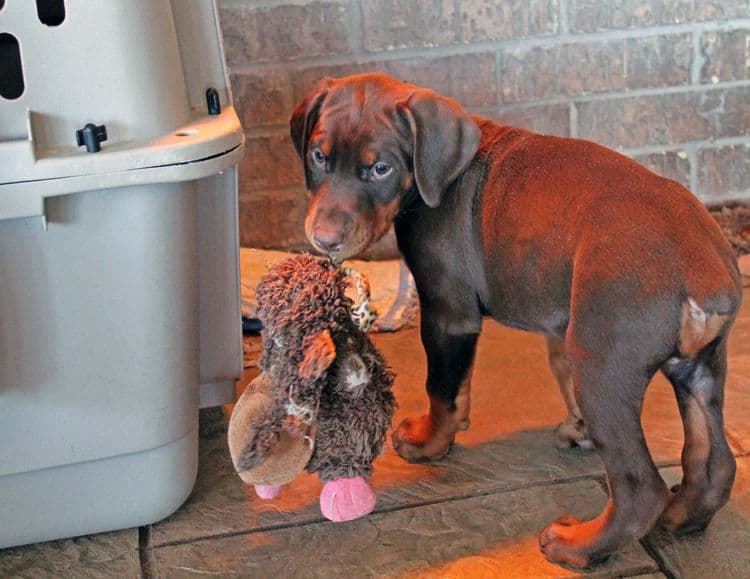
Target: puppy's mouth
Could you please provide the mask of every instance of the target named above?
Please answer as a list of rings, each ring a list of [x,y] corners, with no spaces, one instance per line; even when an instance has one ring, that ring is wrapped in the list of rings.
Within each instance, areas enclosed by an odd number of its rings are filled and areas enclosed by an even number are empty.
[[[354,239],[348,240],[341,245],[329,246],[322,244],[312,235],[308,234],[308,239],[312,246],[319,252],[330,257],[334,261],[338,263],[350,258],[355,257],[365,251],[371,244],[370,239],[366,236],[362,239]]]
[[[321,213],[314,208],[307,215],[305,221],[305,232],[308,240],[315,249],[321,253],[330,256],[333,260],[338,262],[360,255],[384,236],[388,231],[398,208],[398,199],[389,204],[375,209],[372,215],[364,215],[360,213],[348,213],[346,219],[341,219],[340,214],[332,213],[337,219],[328,219],[325,212]]]

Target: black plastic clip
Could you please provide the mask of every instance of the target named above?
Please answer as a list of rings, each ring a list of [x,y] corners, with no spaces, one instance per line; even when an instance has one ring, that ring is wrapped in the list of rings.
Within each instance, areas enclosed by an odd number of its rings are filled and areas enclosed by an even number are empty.
[[[208,113],[209,115],[214,116],[221,114],[221,105],[218,91],[214,88],[208,88],[206,91],[206,97]]]
[[[92,123],[88,123],[81,129],[76,131],[76,142],[79,147],[85,145],[88,153],[99,152],[101,149],[100,143],[107,140],[107,133],[105,125],[98,126]]]

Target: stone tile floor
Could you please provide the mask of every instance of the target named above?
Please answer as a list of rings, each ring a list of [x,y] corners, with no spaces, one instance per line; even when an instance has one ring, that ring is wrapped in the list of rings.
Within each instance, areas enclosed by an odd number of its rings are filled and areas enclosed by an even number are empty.
[[[434,465],[411,465],[401,461],[390,447],[378,460],[372,483],[379,497],[375,514],[343,525],[330,523],[321,516],[317,502],[321,483],[306,474],[288,486],[277,500],[261,501],[234,475],[225,440],[226,408],[201,413],[200,470],[194,492],[183,507],[170,518],[151,526],[0,551],[0,577],[292,577],[412,577],[416,578],[563,577],[581,574],[547,563],[538,551],[536,535],[547,523],[566,512],[584,518],[596,515],[607,501],[602,465],[595,453],[554,448],[551,431],[563,416],[563,404],[547,366],[543,339],[486,322],[474,372],[472,427],[459,435],[452,453]],[[726,398],[726,429],[738,461],[738,475],[731,500],[702,536],[677,541],[666,539],[655,557],[688,578],[750,578],[750,289],[745,289],[745,304],[730,341],[730,370]],[[673,394],[665,380],[657,376],[647,394],[643,422],[648,443],[669,485],[679,481],[682,428]],[[378,335],[374,339],[398,374],[395,388],[400,407],[394,422],[425,409],[424,358],[416,328]],[[658,564],[636,541],[608,562],[585,573],[595,577],[664,577]],[[249,371],[243,384],[254,376]]]

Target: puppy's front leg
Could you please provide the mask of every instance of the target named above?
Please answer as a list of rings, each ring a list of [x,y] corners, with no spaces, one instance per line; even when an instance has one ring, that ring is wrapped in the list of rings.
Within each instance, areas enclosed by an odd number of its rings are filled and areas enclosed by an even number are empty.
[[[445,317],[436,315],[423,306],[421,327],[422,341],[426,352],[428,365],[426,387],[430,403],[429,413],[420,417],[405,419],[393,435],[394,448],[408,462],[439,459],[449,451],[457,431],[468,429],[469,423],[471,373],[479,332],[450,333],[451,328],[466,327],[466,319],[456,320],[458,324],[446,323]]]

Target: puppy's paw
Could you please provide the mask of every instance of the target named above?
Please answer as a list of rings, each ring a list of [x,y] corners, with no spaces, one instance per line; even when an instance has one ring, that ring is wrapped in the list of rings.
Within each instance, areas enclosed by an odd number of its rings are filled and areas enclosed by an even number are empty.
[[[450,451],[455,435],[456,428],[436,427],[430,415],[425,415],[418,418],[406,418],[393,434],[392,439],[394,448],[401,457],[410,462],[421,462],[441,459]]]
[[[711,514],[700,508],[700,501],[694,496],[690,496],[678,485],[672,488],[670,499],[658,522],[660,528],[670,532],[674,536],[679,537],[700,534],[706,529],[712,518]]]
[[[562,449],[566,449],[577,446],[585,450],[594,450],[594,446],[593,442],[590,438],[583,419],[577,418],[571,414],[567,417],[565,421],[559,424],[554,433],[554,438],[556,446]]]
[[[609,553],[597,552],[593,547],[598,535],[599,525],[597,520],[582,522],[570,515],[561,517],[544,529],[539,536],[539,546],[542,553],[550,562],[567,565],[577,568],[586,568],[602,562],[608,558]]]

